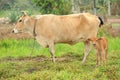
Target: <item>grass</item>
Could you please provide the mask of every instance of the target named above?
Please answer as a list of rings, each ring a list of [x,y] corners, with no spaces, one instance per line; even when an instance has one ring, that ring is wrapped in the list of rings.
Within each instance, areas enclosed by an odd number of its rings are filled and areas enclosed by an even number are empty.
[[[12,56],[10,57],[19,57],[34,56],[41,55],[50,56],[49,49],[48,49],[41,47],[35,40],[35,42],[34,44],[34,40],[14,40],[16,39],[12,40],[6,39],[5,40],[1,40],[0,43],[0,54],[1,52],[0,57]],[[81,41],[81,43],[76,44],[72,46],[67,44],[59,44],[55,45],[55,49],[56,53],[55,55],[58,57],[67,53],[79,54],[83,54],[84,45]],[[111,37],[108,38],[109,44],[109,51],[110,53],[115,51],[119,51],[120,47],[119,45],[120,43],[120,38],[109,38]],[[116,43],[118,44],[115,44]]]
[[[35,44],[33,40],[12,40],[6,39],[1,41],[0,42],[0,54],[1,52],[0,57],[12,56],[10,57],[18,57],[22,56],[20,57],[33,56],[40,55],[42,54],[46,56],[50,56],[49,49],[43,48],[35,41]],[[61,56],[61,55],[66,53],[68,52],[72,52],[76,53],[83,52],[83,45],[84,44],[81,43],[77,44],[73,46],[67,45],[68,44],[63,45],[65,44],[59,44],[55,45],[56,52],[56,56]]]
[[[0,41],[0,80],[120,80],[119,75],[120,77],[120,57],[119,52],[120,54],[120,48],[119,46],[120,42],[120,38],[109,38],[111,37],[108,38],[109,44],[109,61],[107,66],[104,66],[96,67],[96,59],[95,55],[94,50],[91,51],[89,56],[88,57],[85,65],[84,66],[81,62],[83,57],[83,51],[84,47],[83,43],[79,43],[75,45],[71,46],[66,44],[58,44],[55,46],[56,54],[55,54],[57,58],[56,57],[57,62],[56,63],[52,63],[50,56],[49,49],[43,48],[37,43],[35,41],[35,47],[34,45],[33,53],[31,53],[34,42],[33,40],[11,40],[7,39],[3,40]]]
[[[10,12],[11,11],[5,10],[1,10],[0,13],[0,17],[8,17],[8,15]]]

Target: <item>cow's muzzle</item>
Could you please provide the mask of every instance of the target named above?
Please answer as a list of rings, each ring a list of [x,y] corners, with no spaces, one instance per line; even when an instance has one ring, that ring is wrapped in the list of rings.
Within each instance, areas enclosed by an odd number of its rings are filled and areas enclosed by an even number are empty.
[[[18,30],[17,29],[13,29],[12,32],[13,33],[18,33]]]

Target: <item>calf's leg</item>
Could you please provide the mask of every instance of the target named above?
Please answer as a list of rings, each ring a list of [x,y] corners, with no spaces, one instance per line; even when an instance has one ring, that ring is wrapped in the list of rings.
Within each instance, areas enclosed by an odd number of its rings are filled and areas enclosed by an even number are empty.
[[[105,51],[102,51],[101,56],[101,57],[103,61],[104,65],[106,65],[106,60],[105,55]]]
[[[105,57],[105,63],[107,66],[108,60],[108,50],[106,50]]]
[[[97,66],[100,66],[100,62],[101,56],[99,52],[97,51],[96,55],[97,59]]]

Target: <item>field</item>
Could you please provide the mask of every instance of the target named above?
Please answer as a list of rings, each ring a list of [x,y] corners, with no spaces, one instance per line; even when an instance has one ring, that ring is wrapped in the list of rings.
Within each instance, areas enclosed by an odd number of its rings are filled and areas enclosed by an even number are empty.
[[[55,53],[57,62],[56,63],[52,63],[50,56],[49,50],[45,48],[43,48],[35,41],[31,39],[24,39],[20,40],[12,39],[5,39],[0,41],[0,80],[120,80],[120,54],[119,56],[120,50],[120,45],[119,47],[120,42],[120,38],[112,38],[108,37],[109,43],[109,61],[107,66],[105,66],[101,65],[100,67],[96,67],[96,59],[95,55],[96,55],[93,49],[92,50],[89,55],[85,64],[84,65],[81,63],[83,56],[83,51],[84,47],[83,43],[79,43],[75,45],[71,46],[66,44],[58,44],[55,46],[56,54]]]

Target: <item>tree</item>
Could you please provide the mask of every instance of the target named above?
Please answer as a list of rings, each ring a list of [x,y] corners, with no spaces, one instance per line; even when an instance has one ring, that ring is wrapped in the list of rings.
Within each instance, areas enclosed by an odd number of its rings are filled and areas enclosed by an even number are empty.
[[[10,5],[11,3],[14,4],[14,0],[0,0],[0,10],[3,9],[10,9]]]
[[[96,0],[94,0],[94,13],[96,16]]]
[[[111,14],[114,15],[120,15],[120,0],[111,0]]]
[[[34,2],[36,6],[38,6],[41,13],[46,14],[50,13],[59,14],[66,14],[71,13],[71,9],[72,5],[71,4],[71,0],[33,0],[33,2]]]
[[[110,2],[110,0],[108,0],[108,14],[110,17],[111,13]]]

